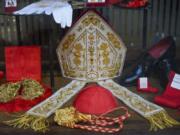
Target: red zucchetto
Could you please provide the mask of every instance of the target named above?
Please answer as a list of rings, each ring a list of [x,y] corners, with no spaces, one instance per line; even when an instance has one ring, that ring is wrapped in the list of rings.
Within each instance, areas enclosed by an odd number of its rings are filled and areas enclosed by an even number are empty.
[[[76,109],[80,112],[88,114],[97,114],[95,115],[106,113],[109,111],[113,110],[113,109],[118,107],[118,103],[114,96],[113,96],[111,92],[104,88],[100,86],[96,85],[91,85],[84,88],[84,89],[80,91],[75,99],[73,104]]]

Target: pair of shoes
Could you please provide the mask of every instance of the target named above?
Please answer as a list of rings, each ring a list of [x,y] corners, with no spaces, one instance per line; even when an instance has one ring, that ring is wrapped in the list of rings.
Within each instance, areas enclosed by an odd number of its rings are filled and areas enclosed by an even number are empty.
[[[167,37],[162,39],[157,43],[150,48],[137,62],[135,67],[130,75],[127,75],[120,80],[119,82],[121,85],[128,86],[132,86],[136,85],[138,77],[147,77],[156,69],[160,70],[165,73],[159,75],[163,75],[164,78],[168,78],[168,74],[170,70],[170,69],[174,68],[173,62],[174,60],[176,49],[175,43],[172,37],[170,36]],[[161,77],[162,79],[162,76]]]

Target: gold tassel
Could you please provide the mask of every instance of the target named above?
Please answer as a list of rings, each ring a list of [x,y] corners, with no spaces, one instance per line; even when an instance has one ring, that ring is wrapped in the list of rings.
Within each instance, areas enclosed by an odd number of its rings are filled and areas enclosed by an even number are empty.
[[[150,116],[146,117],[149,121],[151,125],[150,130],[153,131],[157,131],[159,129],[163,129],[169,127],[171,127],[175,125],[180,125],[180,122],[179,122],[175,120],[166,113],[168,112],[162,111],[159,112]]]
[[[43,117],[39,117],[25,114],[26,115],[22,115],[17,118],[13,120],[5,121],[4,123],[10,126],[16,127],[19,128],[25,128],[23,129],[31,128],[35,131],[42,132],[44,132],[48,130],[48,125],[49,125],[47,120]]]
[[[58,125],[62,126],[71,127],[69,128],[74,128],[75,124],[78,122],[83,122],[90,121],[92,116],[91,115],[83,114],[79,112],[73,107],[69,107],[62,109],[58,109],[55,113],[54,121],[58,123]]]

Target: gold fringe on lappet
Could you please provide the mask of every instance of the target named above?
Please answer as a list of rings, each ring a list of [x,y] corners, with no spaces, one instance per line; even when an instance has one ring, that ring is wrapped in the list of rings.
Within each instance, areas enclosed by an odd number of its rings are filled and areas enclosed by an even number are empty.
[[[147,117],[146,117],[149,121],[151,125],[150,130],[151,131],[157,131],[159,129],[163,129],[169,127],[171,127],[175,125],[180,125],[180,122],[177,121],[168,115],[166,111],[161,111],[159,112],[154,114]]]
[[[44,132],[48,130],[49,123],[48,122],[44,117],[39,117],[31,115],[26,114],[24,115],[18,116],[18,118],[11,120],[3,122],[7,125],[19,128],[23,128],[25,129],[30,128],[34,130],[35,131],[40,132]]]

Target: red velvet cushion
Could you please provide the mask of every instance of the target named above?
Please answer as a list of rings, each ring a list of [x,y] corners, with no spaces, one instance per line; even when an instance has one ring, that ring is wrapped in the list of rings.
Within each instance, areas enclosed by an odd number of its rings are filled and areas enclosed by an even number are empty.
[[[73,104],[75,108],[79,111],[83,113],[90,114],[102,114],[107,112],[117,107],[118,105],[118,103],[114,96],[113,96],[111,92],[104,88],[100,86],[96,85],[92,85],[85,88],[81,91],[80,91],[75,99]]]
[[[7,81],[18,81],[23,79],[24,78],[29,78],[41,81],[41,52],[40,47],[36,46],[10,46],[5,48],[5,55],[6,73],[6,77]]]

